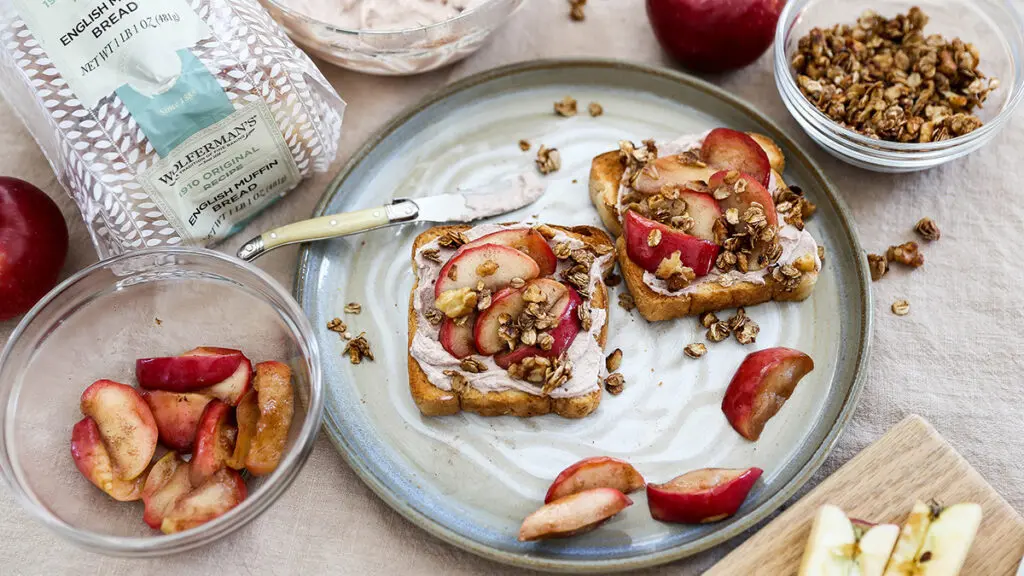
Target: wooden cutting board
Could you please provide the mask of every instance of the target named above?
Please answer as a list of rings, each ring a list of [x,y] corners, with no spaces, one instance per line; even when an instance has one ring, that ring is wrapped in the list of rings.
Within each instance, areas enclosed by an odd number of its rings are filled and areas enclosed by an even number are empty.
[[[796,574],[814,515],[820,505],[828,503],[841,507],[849,516],[876,522],[902,523],[915,500],[934,498],[941,503],[975,502],[983,506],[983,521],[961,576],[993,576],[1014,575],[1024,553],[1024,520],[921,416],[911,415],[855,457],[709,570],[704,576],[790,576]]]

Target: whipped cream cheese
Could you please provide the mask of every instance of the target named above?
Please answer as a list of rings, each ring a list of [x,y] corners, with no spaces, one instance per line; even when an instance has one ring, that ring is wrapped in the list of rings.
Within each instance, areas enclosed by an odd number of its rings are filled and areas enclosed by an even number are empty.
[[[353,30],[395,31],[412,29],[443,22],[454,18],[466,11],[477,7],[490,0],[284,0],[287,7],[342,29]]]
[[[413,308],[418,320],[410,351],[432,384],[444,390],[451,390],[451,379],[444,374],[444,370],[459,370],[460,361],[447,352],[439,342],[439,327],[431,324],[424,315],[425,309],[434,302],[434,286],[443,265],[423,257],[423,251],[439,248],[436,240],[421,247],[414,256],[419,284],[413,294]],[[592,312],[592,324],[589,332],[578,334],[566,353],[567,357],[573,364],[573,375],[567,382],[549,393],[552,398],[567,398],[581,396],[598,389],[606,374],[603,350],[597,340],[607,320],[607,310],[594,308]],[[499,367],[491,356],[473,356],[487,366],[487,370],[479,373],[462,372],[468,385],[481,392],[498,392],[508,390],[516,390],[540,396],[540,387],[528,382],[511,378],[506,370]],[[465,232],[470,241],[501,230],[530,228],[530,223],[510,225],[481,224]],[[601,280],[602,270],[613,254],[597,257],[590,271],[590,286],[592,291]],[[554,238],[548,240],[549,244],[568,242],[573,249],[582,248],[584,243],[558,230]],[[561,272],[569,264],[559,260],[557,273]]]
[[[683,290],[675,291],[668,290],[666,281],[659,279],[651,272],[644,271],[643,282],[654,291],[660,294],[672,296],[686,295],[695,292],[703,285],[709,283],[718,283],[723,276],[730,277],[733,282],[746,282],[763,286],[768,269],[759,270],[744,273],[737,270],[722,272],[714,268],[706,275],[697,279]],[[821,263],[817,250],[817,243],[807,230],[800,230],[785,222],[778,232],[779,241],[783,251],[778,262],[783,265],[791,264],[804,255],[809,254],[813,255],[816,270],[821,270]],[[670,142],[656,142],[659,157],[677,155],[701,146],[709,131],[694,135],[685,135]],[[630,174],[626,171],[620,184],[617,207],[621,218],[624,211],[622,200],[629,191],[628,183]],[[773,169],[770,175],[768,189],[774,198],[782,186]],[[782,222],[784,214],[778,214]]]

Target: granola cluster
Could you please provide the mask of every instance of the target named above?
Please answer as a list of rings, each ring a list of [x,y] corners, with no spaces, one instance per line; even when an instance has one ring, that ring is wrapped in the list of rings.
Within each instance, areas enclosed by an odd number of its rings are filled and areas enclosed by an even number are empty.
[[[889,271],[889,264],[894,262],[910,268],[917,268],[924,265],[924,255],[920,250],[917,242],[910,241],[899,245],[890,246],[884,255],[874,254],[868,254],[867,257],[872,280],[877,282]]]
[[[760,330],[759,325],[747,315],[744,307],[739,307],[734,315],[725,320],[720,320],[714,312],[707,312],[698,316],[698,324],[707,330],[705,336],[709,342],[716,343],[726,340],[730,335],[734,336],[739,343],[744,345],[754,343]],[[707,348],[700,344],[691,344],[684,349],[685,354],[693,358],[697,358],[703,355]]]
[[[547,395],[571,379],[573,371],[573,363],[563,355],[557,358],[548,358],[540,356],[531,356],[518,363],[509,366],[508,373],[512,378],[540,385],[542,394]]]
[[[360,364],[364,358],[373,361],[374,359],[368,340],[366,339],[365,332],[360,333],[357,337],[353,338],[348,326],[344,321],[337,317],[327,322],[327,329],[336,333],[347,343],[342,353],[348,356],[352,364]],[[345,313],[359,314],[362,308],[360,304],[353,302],[349,302],[345,307]]]
[[[976,47],[957,38],[950,41],[938,34],[927,35],[923,32],[929,18],[919,7],[889,19],[869,10],[864,12],[854,25],[839,24],[827,29],[815,28],[800,40],[791,64],[797,75],[798,86],[807,99],[830,118],[843,126],[870,137],[895,142],[934,142],[961,136],[979,128],[983,122],[973,113],[1000,84],[996,78],[987,78],[978,68],[980,56]]]
[[[750,271],[763,269],[776,263],[782,255],[782,247],[777,235],[777,228],[768,221],[764,206],[753,201],[741,214],[737,208],[728,208],[725,214],[716,221],[713,228],[716,243],[723,247],[714,265],[720,272],[727,272],[737,270],[743,273]],[[748,182],[735,171],[730,171],[725,177],[722,185],[711,192],[716,200],[726,200],[733,194],[742,195]]]

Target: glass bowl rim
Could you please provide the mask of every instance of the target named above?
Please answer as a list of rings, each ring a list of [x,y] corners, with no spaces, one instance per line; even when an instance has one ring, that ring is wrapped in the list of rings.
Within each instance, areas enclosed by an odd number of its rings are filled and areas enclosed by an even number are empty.
[[[265,480],[258,500],[248,497],[242,504],[213,520],[195,528],[174,534],[139,537],[107,535],[76,527],[60,519],[25,490],[11,463],[8,448],[14,423],[11,417],[13,385],[0,412],[0,476],[22,509],[45,526],[75,544],[93,551],[115,556],[143,558],[178,553],[211,543],[238,530],[262,514],[286,492],[307,462],[322,425],[325,399],[322,378],[319,345],[311,324],[292,294],[269,274],[256,266],[215,250],[197,247],[165,246],[125,252],[97,262],[76,272],[55,287],[30,309],[18,323],[0,354],[0,371],[4,367],[28,326],[34,322],[42,310],[75,284],[104,268],[136,258],[157,255],[188,255],[225,264],[232,268],[252,273],[284,301],[284,310],[295,325],[309,371],[309,403],[303,425],[292,448],[283,458],[278,468]]]
[[[525,0],[488,0],[479,5],[464,11],[457,16],[443,21],[411,28],[383,30],[344,28],[339,27],[285,5],[281,0],[259,0],[270,5],[291,17],[298,19],[309,25],[321,26],[331,31],[342,35],[360,37],[372,36],[377,37],[400,37],[410,35],[417,35],[450,26],[476,15],[485,9],[499,3],[510,3],[521,2]]]
[[[917,143],[892,142],[864,136],[838,124],[812,105],[799,90],[785,51],[785,41],[800,12],[812,2],[823,2],[827,0],[789,0],[785,5],[777,23],[773,48],[774,67],[781,98],[789,106],[795,106],[810,114],[809,120],[814,121],[829,139],[844,142],[844,146],[871,155],[880,150],[893,152],[935,152],[947,149],[956,149],[962,145],[989,138],[1004,126],[1024,99],[1024,20],[1019,12],[1009,0],[1002,0],[998,2],[1012,21],[1010,27],[1017,31],[1016,46],[1023,51],[1019,54],[1010,53],[1011,65],[1015,73],[1015,82],[1011,85],[1002,85],[1011,91],[1002,110],[991,120],[976,130],[962,136],[939,142]],[[1012,40],[1000,31],[999,36],[1013,48]],[[974,4],[982,12],[987,12],[986,3]]]

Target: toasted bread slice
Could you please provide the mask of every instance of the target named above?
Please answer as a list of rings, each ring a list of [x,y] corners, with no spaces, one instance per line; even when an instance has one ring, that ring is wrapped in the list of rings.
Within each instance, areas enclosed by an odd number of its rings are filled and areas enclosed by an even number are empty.
[[[643,280],[644,270],[627,257],[618,210],[619,188],[625,169],[617,151],[610,151],[595,157],[592,162],[589,185],[590,197],[603,223],[612,234],[620,237],[616,243],[616,252],[622,275],[641,315],[649,321],[659,321],[741,306],[749,306],[771,301],[797,301],[806,299],[812,292],[818,277],[818,272],[803,272],[800,283],[795,289],[787,291],[767,274],[764,284],[737,282],[726,288],[715,282],[702,284],[687,294],[665,295],[650,288]],[[781,173],[785,167],[784,155],[776,143],[766,136],[754,133],[748,133],[765,151],[776,177],[781,181]]]
[[[408,357],[409,384],[412,397],[421,412],[427,416],[441,416],[454,414],[462,410],[486,416],[512,415],[522,417],[529,417],[552,413],[568,418],[581,418],[593,412],[599,405],[602,394],[600,381],[596,390],[585,395],[569,398],[556,398],[534,395],[516,390],[509,390],[497,392],[482,392],[470,386],[459,391],[441,389],[431,383],[417,361],[410,353]],[[591,246],[603,245],[612,248],[612,241],[604,231],[592,226],[563,227],[551,226]],[[419,248],[450,231],[465,231],[471,227],[464,225],[434,227],[420,234],[413,243],[412,254],[414,259]],[[608,291],[603,281],[598,284],[591,297],[590,304],[593,309],[608,309]],[[418,316],[414,309],[412,294],[409,305],[409,346],[411,347],[418,324]],[[598,336],[598,342],[603,349],[607,340],[608,321],[606,321]],[[610,258],[602,276],[610,273],[615,263]],[[418,283],[413,288],[414,295]]]

